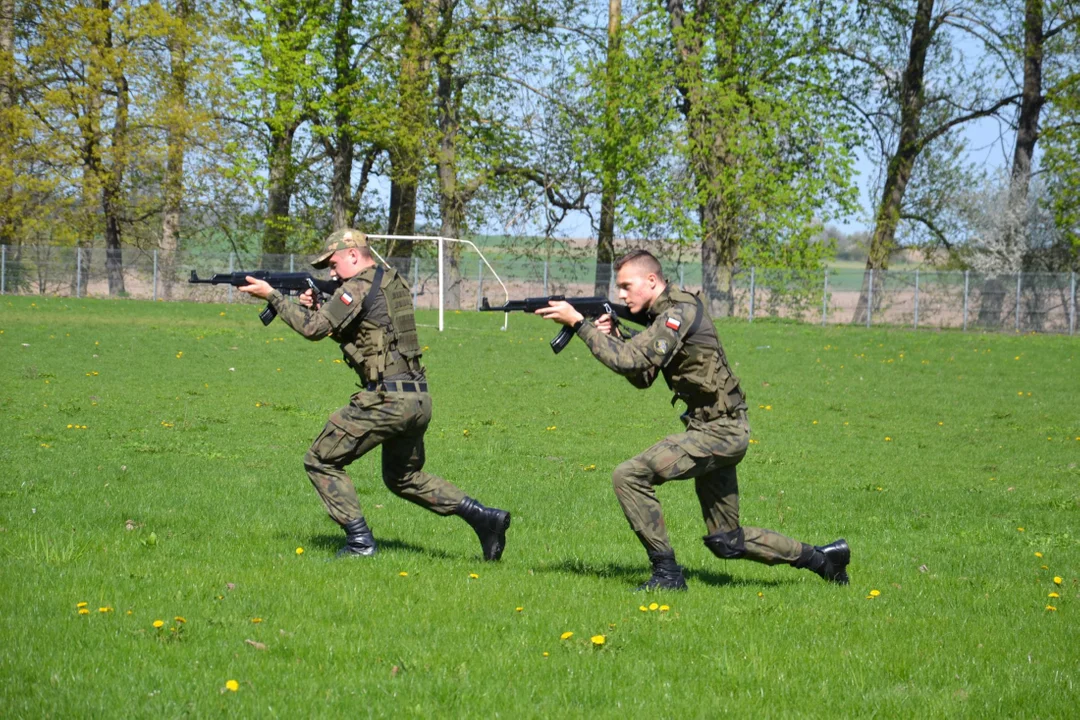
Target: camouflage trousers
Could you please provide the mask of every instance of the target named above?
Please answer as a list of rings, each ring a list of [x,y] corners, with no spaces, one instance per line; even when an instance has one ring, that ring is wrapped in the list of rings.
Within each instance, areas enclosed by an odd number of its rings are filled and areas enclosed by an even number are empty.
[[[396,495],[441,515],[452,514],[466,495],[446,480],[422,471],[425,461],[424,434],[431,419],[431,399],[428,393],[380,393],[364,391],[352,395],[350,404],[334,413],[305,456],[304,463],[308,475],[330,515],[338,524],[343,525],[363,517],[354,485],[344,468],[377,446],[382,445],[382,478],[387,487]]]
[[[749,427],[744,411],[733,417],[725,415],[707,422],[683,416],[688,431],[669,436],[637,456],[617,466],[613,474],[614,490],[630,525],[649,553],[672,553],[661,506],[653,488],[667,481],[693,478],[708,535],[719,533],[736,533],[740,528],[736,467],[746,453],[749,437]],[[743,527],[745,558],[766,564],[789,563],[798,560],[803,544],[769,529]]]

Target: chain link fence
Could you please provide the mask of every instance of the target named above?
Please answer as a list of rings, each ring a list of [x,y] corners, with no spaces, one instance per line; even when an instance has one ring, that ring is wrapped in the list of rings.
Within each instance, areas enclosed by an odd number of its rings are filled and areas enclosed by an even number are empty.
[[[728,305],[732,316],[748,319],[779,318],[822,324],[852,324],[1076,334],[1077,327],[1077,273],[1038,273],[988,274],[916,270],[864,271],[860,269],[833,269],[811,272],[742,268],[733,274]],[[109,257],[104,249],[22,245],[0,247],[0,293],[204,302],[258,302],[229,287],[187,283],[193,270],[201,277],[256,268],[283,271],[309,271],[313,255],[277,255],[194,252],[165,253],[127,248]],[[594,296],[595,263],[568,259],[537,261],[521,258],[494,260],[511,298],[553,295]],[[446,308],[476,309],[486,295],[494,305],[505,298],[500,285],[474,254],[446,261]],[[435,257],[387,258],[410,283],[416,308],[438,307],[438,263]],[[702,289],[699,265],[677,265],[664,268],[670,281],[692,292]],[[608,297],[616,297],[612,280],[607,287]]]

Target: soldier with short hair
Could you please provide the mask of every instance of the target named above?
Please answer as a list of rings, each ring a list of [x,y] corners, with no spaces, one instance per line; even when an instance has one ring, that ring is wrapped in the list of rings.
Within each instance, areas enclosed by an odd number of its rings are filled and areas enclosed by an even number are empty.
[[[661,373],[676,399],[688,405],[681,418],[687,431],[669,436],[613,470],[614,491],[631,526],[646,550],[652,565],[652,576],[637,590],[686,589],[681,567],[677,564],[654,487],[667,481],[693,478],[707,530],[703,543],[717,556],[724,559],[744,558],[770,565],[784,563],[811,570],[828,581],[847,585],[850,550],[843,538],[823,547],[805,544],[768,529],[740,526],[736,467],[747,452],[750,430],[747,420],[745,396],[729,364],[712,321],[700,297],[667,285],[659,261],[649,252],[638,249],[626,254],[614,264],[619,297],[633,313],[643,313],[650,323],[644,331],[628,339],[611,335],[612,325],[608,315],[590,323],[568,303],[556,300],[537,314],[573,328],[600,362],[628,379],[635,387],[648,388]]]
[[[365,233],[348,228],[333,233],[326,241],[325,252],[311,264],[316,268],[328,268],[341,285],[327,302],[315,309],[311,290],[300,296],[300,304],[292,303],[265,282],[248,276],[249,285],[238,289],[269,301],[285,323],[307,339],[315,341],[328,336],[340,344],[345,362],[361,377],[361,388],[346,406],[334,413],[303,459],[307,473],[331,516],[345,531],[346,543],[337,556],[373,556],[378,547],[361,511],[353,482],[345,472],[346,466],[381,444],[383,481],[394,494],[440,515],[459,515],[476,531],[485,560],[499,560],[504,550],[511,513],[482,505],[442,478],[422,471],[425,461],[424,434],[431,419],[431,401],[417,337],[410,288],[394,269],[377,265],[368,248]]]

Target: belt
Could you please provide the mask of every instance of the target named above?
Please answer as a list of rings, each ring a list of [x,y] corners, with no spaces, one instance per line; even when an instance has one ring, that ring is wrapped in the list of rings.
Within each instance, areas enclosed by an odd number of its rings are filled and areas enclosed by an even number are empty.
[[[388,392],[411,392],[428,393],[428,384],[425,382],[401,381],[384,381],[380,383],[369,383],[365,386],[365,390],[369,391]]]

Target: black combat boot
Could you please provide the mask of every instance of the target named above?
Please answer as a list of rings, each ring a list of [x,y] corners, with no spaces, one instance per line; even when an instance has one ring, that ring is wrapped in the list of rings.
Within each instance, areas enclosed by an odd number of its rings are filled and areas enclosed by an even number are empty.
[[[674,553],[658,553],[648,552],[649,558],[653,566],[652,575],[646,582],[637,587],[634,591],[671,590],[686,590],[687,586],[682,573],[682,569],[676,562]]]
[[[797,568],[805,568],[814,572],[827,581],[842,585],[850,584],[846,568],[850,561],[850,549],[844,539],[839,539],[825,546],[814,546],[803,544],[800,556],[792,565]]]
[[[363,517],[342,526],[346,534],[346,544],[337,553],[336,557],[363,556],[371,556],[377,553],[377,546],[372,533]]]
[[[455,513],[461,517],[474,529],[481,543],[484,559],[490,561],[496,561],[501,558],[506,544],[506,533],[511,521],[511,516],[509,512],[499,509],[486,507],[472,498],[465,497],[460,503]]]

